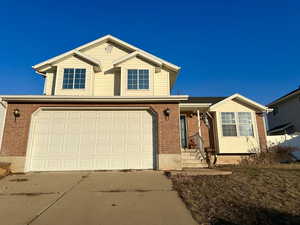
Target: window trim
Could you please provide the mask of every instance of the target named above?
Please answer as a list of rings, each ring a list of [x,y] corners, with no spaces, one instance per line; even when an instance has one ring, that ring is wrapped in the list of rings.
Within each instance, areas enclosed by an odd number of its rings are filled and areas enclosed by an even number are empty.
[[[223,137],[238,137],[239,135],[237,127],[238,126],[236,117],[236,115],[237,117],[236,112],[221,112],[220,116],[221,120],[221,124],[222,134]],[[224,135],[223,125],[235,126],[236,134],[237,135],[232,136]],[[234,117],[234,123],[230,122],[232,123],[229,123],[223,124],[222,113],[233,113]]]
[[[234,113],[235,118],[235,122],[236,130],[237,135],[235,136],[224,136],[223,129],[222,113],[228,113],[226,112],[221,112],[219,113],[220,121],[220,127],[222,135],[222,137],[227,138],[246,137],[251,137],[255,138],[256,136],[255,129],[256,121],[254,115],[253,117],[253,112],[248,112],[246,113],[250,113],[251,118],[251,122],[252,130],[253,135],[249,136],[240,135],[240,131],[239,126],[240,124],[244,125],[246,124],[244,123],[240,123],[239,120],[238,113],[239,115],[240,111],[238,112],[228,112],[230,113]],[[224,124],[227,125],[234,125],[232,124]]]
[[[127,70],[126,87],[127,91],[148,91],[152,90],[150,88],[150,69],[138,68],[139,69],[135,68],[128,68]],[[147,70],[148,72],[148,87],[147,89],[143,89],[139,88],[139,74],[138,70],[139,71],[141,70]],[[128,88],[128,80],[129,70],[137,70],[137,85],[137,89],[132,89]]]
[[[63,68],[62,86],[62,88],[64,91],[68,90],[66,91],[71,90],[82,90],[86,89],[87,85],[86,86],[87,82],[86,84],[87,76],[87,69],[85,68],[81,68],[70,67],[66,68]],[[76,69],[83,70],[85,70],[84,88],[75,88],[75,83],[76,83],[75,81]],[[74,71],[72,86],[72,88],[64,88],[64,84],[65,72],[66,69],[73,69]]]

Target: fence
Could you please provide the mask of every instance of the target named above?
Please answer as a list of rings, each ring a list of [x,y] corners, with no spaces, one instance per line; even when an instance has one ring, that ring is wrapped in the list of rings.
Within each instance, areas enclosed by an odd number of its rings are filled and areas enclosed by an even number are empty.
[[[267,143],[269,147],[279,145],[279,146],[292,147],[299,148],[300,150],[300,135],[275,135],[271,136],[267,136]]]

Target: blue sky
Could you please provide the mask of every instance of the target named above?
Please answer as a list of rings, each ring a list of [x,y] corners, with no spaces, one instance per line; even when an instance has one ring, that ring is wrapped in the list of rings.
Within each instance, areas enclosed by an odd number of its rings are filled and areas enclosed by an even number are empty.
[[[174,94],[188,94],[194,96],[226,96],[237,92],[264,104],[300,86],[300,69],[299,65],[300,39],[300,23],[299,4],[281,0],[258,0],[245,1],[241,0],[171,1],[116,1],[54,1],[19,1],[11,0],[1,2],[0,15],[0,94],[41,94],[43,87],[43,79],[32,70],[31,66],[39,62],[59,54],[107,34],[111,34],[121,39],[182,67],[180,75],[174,88]]]

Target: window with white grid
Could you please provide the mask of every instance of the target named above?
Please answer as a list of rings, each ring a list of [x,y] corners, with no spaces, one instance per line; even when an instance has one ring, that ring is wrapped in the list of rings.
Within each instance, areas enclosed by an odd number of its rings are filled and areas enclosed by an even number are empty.
[[[233,112],[222,112],[221,114],[222,120],[222,124],[223,136],[237,136],[236,122],[235,117],[235,113]]]
[[[253,136],[253,128],[252,124],[251,113],[249,112],[238,112],[238,116],[239,130],[239,135],[242,136]]]
[[[84,89],[85,87],[86,73],[86,69],[70,68],[65,68],[64,70],[63,85],[63,89]]]
[[[145,70],[129,69],[128,72],[128,89],[134,90],[141,89],[149,89],[149,70]]]
[[[222,128],[223,136],[254,136],[253,127],[252,117],[250,112],[222,112],[221,114]]]

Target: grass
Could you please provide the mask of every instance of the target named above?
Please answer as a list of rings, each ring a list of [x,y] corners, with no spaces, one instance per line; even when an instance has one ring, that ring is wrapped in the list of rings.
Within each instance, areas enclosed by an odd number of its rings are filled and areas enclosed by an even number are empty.
[[[197,176],[193,177],[178,175],[171,177],[173,185],[190,210],[193,216],[200,224],[227,225],[254,225],[258,224],[269,225],[283,225],[300,224],[300,165],[299,165],[254,166],[239,166],[222,168],[226,170],[229,169],[233,171],[233,175],[221,176]]]

